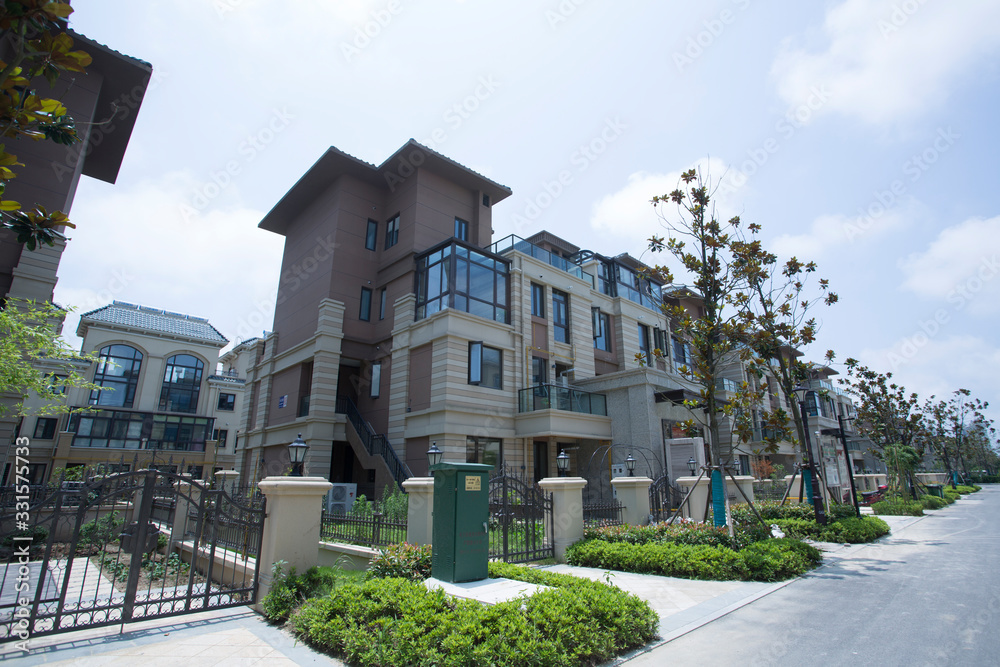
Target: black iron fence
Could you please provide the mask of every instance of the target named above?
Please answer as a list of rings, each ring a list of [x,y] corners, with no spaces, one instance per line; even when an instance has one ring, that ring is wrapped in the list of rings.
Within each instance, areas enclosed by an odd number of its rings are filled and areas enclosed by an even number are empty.
[[[649,491],[650,514],[651,520],[655,522],[668,520],[680,510],[684,495],[676,485],[675,487],[668,475],[659,475],[650,486]]]
[[[321,540],[331,542],[344,542],[371,547],[381,547],[406,541],[407,525],[405,521],[389,521],[382,513],[378,512],[365,516],[334,514],[323,512],[321,527]]]
[[[753,483],[754,499],[759,500],[775,500],[779,501],[784,498],[787,487],[787,483],[783,480],[755,480]]]
[[[614,499],[608,501],[589,503],[583,504],[583,513],[584,525],[588,527],[593,527],[617,525],[622,525],[624,522],[622,516],[624,506],[618,501]]]
[[[489,494],[488,549],[490,558],[512,563],[535,561],[553,557],[552,494],[546,493],[535,484],[510,469],[501,468],[489,479]]]

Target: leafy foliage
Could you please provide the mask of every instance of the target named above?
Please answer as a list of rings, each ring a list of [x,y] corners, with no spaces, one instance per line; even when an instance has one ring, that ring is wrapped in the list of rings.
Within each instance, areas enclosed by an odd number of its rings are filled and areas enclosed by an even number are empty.
[[[933,510],[940,509],[949,505],[948,501],[943,498],[929,494],[925,494],[920,499],[921,504],[925,510]]]
[[[542,583],[555,588],[528,597],[489,606],[473,601],[452,599],[441,590],[429,590],[418,583],[399,578],[377,579],[339,588],[330,597],[309,599],[292,617],[291,624],[297,634],[311,644],[349,662],[367,665],[589,665],[605,661],[624,651],[645,644],[655,636],[657,617],[647,604],[636,597],[600,583],[513,566],[490,565],[492,574]]]
[[[93,546],[100,547],[109,542],[117,541],[124,523],[124,519],[119,511],[115,510],[110,513],[86,523],[79,529],[78,546]]]
[[[314,566],[301,575],[297,574],[294,567],[286,571],[284,561],[278,561],[272,565],[272,585],[262,602],[263,613],[268,620],[277,623],[285,621],[293,610],[308,598],[327,595],[336,588],[337,582],[342,573],[339,568]]]
[[[432,558],[432,549],[430,545],[424,545],[420,546],[407,543],[393,544],[380,550],[378,555],[372,560],[368,573],[369,578],[383,578],[398,577],[408,579],[412,581],[421,581],[431,576]]]
[[[919,501],[912,500],[897,497],[873,503],[872,508],[876,515],[917,516],[923,516],[923,504]]]
[[[812,519],[773,519],[774,523],[779,527],[786,536],[799,539],[810,539],[822,542],[843,543],[849,543],[853,544],[870,542],[890,533],[890,527],[885,522],[875,517],[867,516],[859,518],[853,516],[830,522],[824,526]]]

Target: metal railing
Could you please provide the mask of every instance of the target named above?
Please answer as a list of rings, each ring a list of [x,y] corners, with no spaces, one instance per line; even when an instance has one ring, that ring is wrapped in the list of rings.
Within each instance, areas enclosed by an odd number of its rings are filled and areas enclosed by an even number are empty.
[[[321,540],[326,541],[346,542],[370,547],[385,546],[406,541],[407,522],[396,522],[387,520],[381,512],[375,512],[369,516],[360,516],[336,514],[328,514],[324,511],[321,522]]]
[[[348,397],[338,396],[336,402],[336,411],[347,416],[369,455],[378,456],[384,461],[396,483],[401,486],[403,481],[412,476],[411,471],[400,458],[385,435],[375,433],[371,425],[363,418],[355,404]]]
[[[718,390],[730,392],[734,393],[740,391],[740,384],[733,380],[728,378],[716,378],[716,389]]]
[[[593,415],[607,416],[606,395],[588,392],[559,385],[549,384],[542,384],[519,391],[519,412],[523,413],[547,409],[553,409]]]
[[[543,261],[554,267],[588,282],[592,288],[596,287],[594,276],[582,270],[582,268],[563,258],[529,242],[516,235],[511,234],[489,246],[489,250],[495,254],[502,255],[511,251],[517,251]]]
[[[610,526],[615,525],[622,525],[624,522],[622,515],[624,507],[619,501],[615,500],[605,501],[606,502],[586,503],[583,506],[583,515],[584,525],[588,527]]]

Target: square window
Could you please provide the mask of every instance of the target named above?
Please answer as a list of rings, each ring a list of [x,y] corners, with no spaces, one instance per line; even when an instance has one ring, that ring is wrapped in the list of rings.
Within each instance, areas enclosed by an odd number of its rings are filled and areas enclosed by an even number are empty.
[[[235,394],[227,393],[220,393],[219,395],[217,409],[227,411],[233,411],[235,406]]]
[[[502,389],[502,351],[497,349],[486,346],[481,342],[471,342],[469,350],[469,384],[476,384],[480,386],[497,389]]]
[[[54,418],[37,418],[34,434],[34,438],[49,440],[54,438],[56,428],[58,420]]]

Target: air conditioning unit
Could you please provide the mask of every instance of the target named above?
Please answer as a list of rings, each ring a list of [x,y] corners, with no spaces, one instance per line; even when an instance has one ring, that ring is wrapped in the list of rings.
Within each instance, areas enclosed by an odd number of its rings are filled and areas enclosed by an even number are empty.
[[[325,509],[327,514],[335,515],[333,514],[345,515],[349,512],[353,504],[357,494],[357,483],[334,483],[325,498]]]

